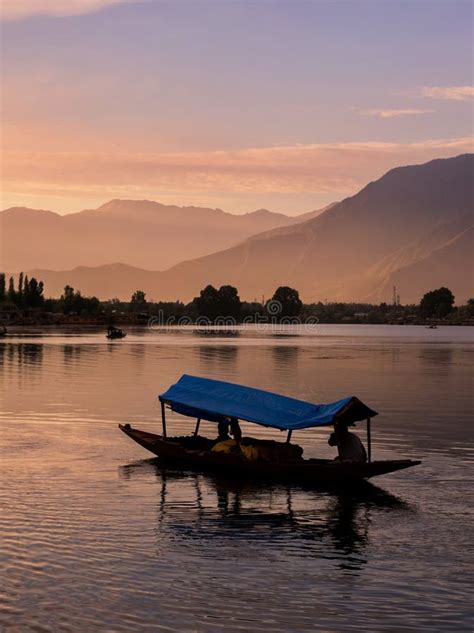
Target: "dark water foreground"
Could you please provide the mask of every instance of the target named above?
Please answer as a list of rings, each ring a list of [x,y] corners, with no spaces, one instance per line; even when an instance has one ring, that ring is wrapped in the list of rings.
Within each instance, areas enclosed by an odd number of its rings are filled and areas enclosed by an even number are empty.
[[[472,486],[473,482],[472,377],[474,354],[471,330],[460,328],[321,327],[315,332],[250,332],[231,338],[133,332],[123,341],[107,343],[102,334],[22,336],[1,341],[0,538],[0,630],[5,631],[386,631],[472,631]],[[156,395],[184,371],[268,388],[318,402],[355,394],[382,413],[373,423],[375,457],[422,458],[423,466],[380,478],[358,490],[325,492],[285,486],[256,486],[246,482],[160,469],[158,462],[116,430],[116,423],[129,421],[148,430],[157,429]],[[298,432],[293,439],[303,445],[307,456],[334,455],[326,443],[328,430]],[[189,428],[185,421],[171,418],[169,425],[179,433]],[[264,429],[257,435],[280,438]]]

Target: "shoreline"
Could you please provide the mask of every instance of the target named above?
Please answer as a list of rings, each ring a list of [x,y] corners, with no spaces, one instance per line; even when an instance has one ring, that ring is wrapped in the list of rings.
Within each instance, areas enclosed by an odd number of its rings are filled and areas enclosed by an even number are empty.
[[[114,325],[127,328],[129,333],[138,332],[143,333],[148,331],[150,334],[182,332],[205,336],[220,335],[237,336],[246,332],[273,332],[277,335],[281,333],[308,333],[319,328],[333,327],[337,326],[341,327],[380,328],[408,328],[413,327],[430,330],[443,329],[447,327],[460,328],[472,328],[474,323],[439,323],[432,327],[426,323],[380,323],[336,322],[311,324],[257,324],[253,323],[245,324],[237,324],[232,326],[224,325],[205,325],[193,323],[184,325],[169,325],[151,326],[147,324],[118,322]],[[104,323],[80,322],[70,322],[58,324],[17,324],[6,326],[6,334],[0,336],[0,342],[17,336],[49,334],[58,333],[63,334],[86,333],[97,334],[102,332],[105,336],[108,325]]]

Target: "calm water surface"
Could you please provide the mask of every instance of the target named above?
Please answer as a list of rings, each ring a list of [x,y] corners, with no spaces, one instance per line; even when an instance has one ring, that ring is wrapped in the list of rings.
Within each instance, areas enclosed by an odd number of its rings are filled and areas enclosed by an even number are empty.
[[[230,338],[196,336],[192,331],[165,333],[132,330],[124,341],[107,342],[102,332],[39,335],[25,331],[0,343],[1,432],[0,449],[0,627],[1,631],[120,631],[472,631],[472,511],[470,496],[473,482],[472,379],[474,352],[472,329],[375,326],[321,326],[308,332],[249,330]],[[373,423],[375,457],[422,458],[421,467],[375,479],[375,484],[356,492],[327,493],[286,486],[257,486],[185,472],[162,471],[156,461],[117,430],[117,422],[127,422],[152,431],[159,428],[156,396],[184,372],[250,384],[321,403],[354,394],[382,413]],[[327,442],[328,429],[303,431],[292,438],[304,446],[306,456],[334,456]],[[194,422],[170,417],[170,430],[186,433]],[[277,432],[251,430],[253,435],[282,438]],[[209,424],[203,428],[212,436],[216,428]]]

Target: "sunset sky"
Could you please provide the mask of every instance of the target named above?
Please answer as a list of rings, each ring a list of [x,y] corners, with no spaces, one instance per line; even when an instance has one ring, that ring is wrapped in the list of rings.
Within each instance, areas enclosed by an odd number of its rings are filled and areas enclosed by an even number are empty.
[[[312,210],[350,194],[391,167],[473,151],[472,84],[472,2],[460,0],[352,1],[275,1],[49,0],[2,0],[2,208],[15,205],[50,209],[63,213],[94,207],[112,198],[148,198],[171,204],[212,206],[239,213],[262,207],[291,214]]]

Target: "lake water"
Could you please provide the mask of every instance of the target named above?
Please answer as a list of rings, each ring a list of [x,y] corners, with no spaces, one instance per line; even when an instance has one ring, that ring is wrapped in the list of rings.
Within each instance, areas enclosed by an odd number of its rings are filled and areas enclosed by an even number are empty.
[[[123,341],[107,342],[102,332],[36,334],[26,330],[1,342],[0,537],[0,629],[5,632],[240,631],[471,631],[473,566],[471,493],[473,484],[472,373],[474,362],[473,330],[461,327],[432,330],[413,326],[320,326],[308,329],[275,331],[248,329],[233,337],[199,336],[189,330],[166,333],[132,329]],[[248,384],[316,402],[326,402],[355,394],[381,413],[372,423],[374,458],[422,458],[422,466],[374,479],[374,485],[355,492],[328,493],[288,486],[259,486],[186,472],[162,471],[146,451],[118,432],[117,422],[129,422],[143,429],[159,432],[157,395],[184,372]],[[304,446],[306,456],[335,456],[327,444],[328,428],[294,433],[292,440]],[[169,433],[191,432],[194,422],[169,416]],[[284,438],[277,432],[252,430],[254,436]],[[213,424],[201,425],[210,436],[216,433]]]

